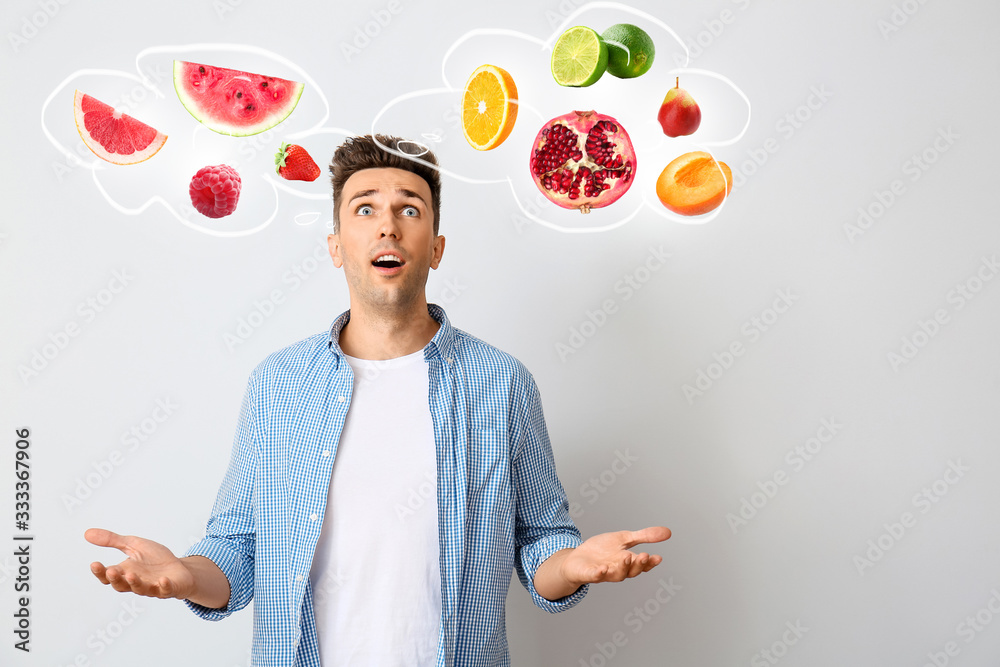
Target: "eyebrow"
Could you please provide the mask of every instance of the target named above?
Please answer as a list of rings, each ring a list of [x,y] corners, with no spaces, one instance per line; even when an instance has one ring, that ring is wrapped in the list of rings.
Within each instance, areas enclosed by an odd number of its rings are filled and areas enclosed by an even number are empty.
[[[417,193],[411,190],[404,188],[397,188],[395,192],[409,198],[414,198],[422,202],[426,208],[427,202]],[[358,191],[351,197],[348,203],[352,202],[356,199],[373,196],[380,192],[376,189],[368,189],[366,190]]]

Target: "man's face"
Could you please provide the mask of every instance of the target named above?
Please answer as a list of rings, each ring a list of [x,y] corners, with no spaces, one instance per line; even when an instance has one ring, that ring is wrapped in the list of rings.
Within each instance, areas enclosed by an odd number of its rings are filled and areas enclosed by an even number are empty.
[[[411,172],[395,168],[374,168],[357,171],[345,182],[339,206],[339,233],[328,236],[329,250],[335,266],[344,268],[353,306],[369,307],[378,312],[404,312],[416,303],[424,303],[424,292],[429,269],[439,267],[445,244],[444,236],[434,236],[430,187],[423,178]]]

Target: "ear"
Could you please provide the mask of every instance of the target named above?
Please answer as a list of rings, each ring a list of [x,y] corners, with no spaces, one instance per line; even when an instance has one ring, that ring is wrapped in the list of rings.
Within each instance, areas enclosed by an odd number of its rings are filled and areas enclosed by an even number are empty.
[[[445,237],[440,235],[435,237],[430,265],[431,268],[436,270],[440,263],[444,252],[445,244]]]
[[[327,236],[329,253],[333,261],[334,266],[340,269],[343,265],[343,260],[340,253],[339,235],[335,234],[331,234]]]

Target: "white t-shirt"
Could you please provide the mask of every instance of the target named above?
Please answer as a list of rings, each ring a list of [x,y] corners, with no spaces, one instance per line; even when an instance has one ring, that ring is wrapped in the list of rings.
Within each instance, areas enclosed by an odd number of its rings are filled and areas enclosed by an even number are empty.
[[[322,530],[315,553],[310,576],[322,666],[422,667],[436,664],[441,607],[436,466],[436,449],[428,401],[429,377],[422,350],[396,359],[374,361],[345,356],[355,375],[352,399],[337,449]]]

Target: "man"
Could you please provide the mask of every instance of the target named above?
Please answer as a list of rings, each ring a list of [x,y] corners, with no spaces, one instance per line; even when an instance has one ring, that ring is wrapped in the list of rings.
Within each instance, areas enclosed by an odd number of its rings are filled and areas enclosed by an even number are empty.
[[[183,599],[197,615],[218,620],[254,601],[253,665],[478,666],[509,666],[503,611],[511,574],[514,569],[536,605],[553,613],[570,608],[586,594],[588,583],[623,580],[654,568],[663,558],[627,551],[637,544],[667,540],[671,531],[662,527],[602,534],[583,542],[568,513],[567,498],[557,477],[538,391],[530,374],[517,359],[452,326],[442,308],[426,302],[424,290],[429,270],[440,265],[446,240],[438,234],[441,181],[431,152],[416,158],[401,154],[406,141],[381,135],[350,138],[335,153],[332,166],[335,228],[327,240],[334,265],[345,270],[351,305],[328,330],[271,355],[253,371],[244,398],[231,459],[203,539],[179,559],[157,542],[91,528],[85,535],[91,543],[119,548],[129,557],[117,566],[90,565],[96,578],[122,592]]]

